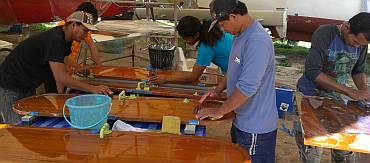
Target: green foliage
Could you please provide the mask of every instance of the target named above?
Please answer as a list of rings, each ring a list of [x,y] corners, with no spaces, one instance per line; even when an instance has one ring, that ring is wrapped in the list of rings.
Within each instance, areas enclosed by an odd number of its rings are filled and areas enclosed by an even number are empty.
[[[286,59],[283,59],[276,65],[286,67],[291,67],[291,65],[288,61],[288,59],[284,58]]]
[[[367,60],[365,67],[365,73],[368,75],[370,75],[370,62],[368,61]]]
[[[275,53],[277,54],[286,55],[291,55],[293,54],[307,56],[309,51],[309,48],[303,47],[297,45],[296,42],[291,42],[283,40],[284,41],[279,40],[278,41],[274,41],[273,44],[275,49]]]
[[[299,69],[299,73],[302,73],[300,74],[304,73],[304,67],[300,67]]]
[[[41,32],[46,31],[54,27],[56,25],[53,23],[38,23],[34,25],[33,28],[37,31]]]

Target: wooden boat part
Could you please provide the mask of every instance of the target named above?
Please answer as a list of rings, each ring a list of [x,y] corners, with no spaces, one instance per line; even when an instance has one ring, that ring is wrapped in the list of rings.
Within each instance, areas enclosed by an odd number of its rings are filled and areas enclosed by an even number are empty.
[[[111,90],[116,91],[120,91],[124,90],[127,92],[133,93],[137,93],[147,95],[159,96],[168,97],[187,98],[192,99],[200,99],[203,94],[207,92],[208,91],[202,90],[186,89],[182,89],[170,87],[166,87],[158,86],[160,87],[153,86],[149,86],[149,91],[141,90],[136,90],[137,84],[132,83],[122,84],[124,83],[110,82],[100,82],[100,80],[81,80],[84,82],[94,85],[103,85],[108,86]],[[225,101],[227,98],[225,93],[224,93],[219,97],[211,97],[206,100],[214,100]]]
[[[138,81],[146,80],[148,79],[149,71],[139,68],[124,67],[108,66],[97,66],[92,68],[91,67],[90,73],[95,77],[93,78],[115,79],[124,80],[122,79],[129,80],[140,80]],[[222,80],[223,76],[218,74],[204,73],[202,73],[204,74],[200,77],[198,82],[187,84],[185,85],[196,85],[199,83],[204,83],[206,87],[210,87],[215,86],[219,83],[218,82]],[[160,75],[169,76],[176,76],[183,75],[188,73],[192,73],[193,72],[183,71],[182,71],[160,70],[155,71],[155,73]]]
[[[370,153],[370,147],[363,144],[369,144],[370,136],[370,112],[365,108],[361,108],[357,106],[356,102],[349,102],[348,105],[340,104],[332,99],[320,97],[304,97],[300,98],[297,98],[298,108],[301,115],[301,119],[304,136],[304,143],[308,145],[344,150],[367,153]]]
[[[224,141],[205,137],[183,136],[166,134],[127,132],[114,132],[103,139],[96,135],[83,130],[43,128],[39,127],[26,127],[9,125],[0,127],[0,145],[5,151],[0,152],[0,162],[95,162],[105,162],[109,163],[120,162],[212,162],[250,162],[250,157],[247,152],[237,145]]]
[[[198,104],[197,100],[189,99],[187,103],[184,103],[182,98],[168,98],[146,97],[138,97],[133,100],[118,101],[118,96],[114,96],[112,102],[112,108],[110,115],[123,120],[149,122],[161,122],[163,116],[176,116],[180,117],[182,123],[185,124],[190,120],[196,119],[194,109]],[[46,95],[32,96],[16,101],[13,106],[13,110],[19,114],[25,115],[31,112],[37,112],[41,116],[63,117],[62,110],[66,100],[77,95],[63,94],[44,94]],[[234,113],[230,113],[218,120],[204,120],[200,121],[200,125],[215,125],[232,121],[234,117]],[[201,105],[204,108],[216,108],[222,104],[222,102],[216,101],[207,101]],[[67,108],[67,115],[69,115]]]
[[[81,80],[86,81],[94,81],[108,83],[114,83],[131,84],[136,84],[140,81],[136,80],[131,80],[119,79],[115,79],[97,78],[86,78]],[[194,85],[178,84],[162,84],[159,86],[163,87],[176,88],[188,89],[201,90],[209,90],[212,88],[208,87],[203,87]]]

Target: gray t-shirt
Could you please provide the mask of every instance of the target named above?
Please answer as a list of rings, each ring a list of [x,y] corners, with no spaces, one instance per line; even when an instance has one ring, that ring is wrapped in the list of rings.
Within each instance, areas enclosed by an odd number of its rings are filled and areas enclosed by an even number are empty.
[[[339,99],[339,93],[333,92],[322,88],[318,85],[314,83],[314,79],[321,73],[325,73],[329,77],[335,81],[340,84],[344,84],[348,83],[348,79],[355,74],[364,72],[367,52],[367,46],[353,47],[345,43],[341,36],[337,26],[332,24],[330,25],[323,25],[318,28],[313,35],[311,43],[311,47],[305,63],[305,70],[303,76],[299,80],[298,85],[299,89],[303,94],[308,95],[317,95],[330,97],[335,99]]]
[[[233,45],[229,59],[227,77],[227,93],[229,97],[235,89],[237,89],[250,98],[247,101],[234,111],[236,113],[236,117],[233,123],[235,127],[245,132],[261,134],[270,132],[277,129],[277,122],[278,116],[276,106],[275,81],[275,71],[274,50],[270,36],[264,29],[259,22],[254,21],[250,26],[233,40]]]

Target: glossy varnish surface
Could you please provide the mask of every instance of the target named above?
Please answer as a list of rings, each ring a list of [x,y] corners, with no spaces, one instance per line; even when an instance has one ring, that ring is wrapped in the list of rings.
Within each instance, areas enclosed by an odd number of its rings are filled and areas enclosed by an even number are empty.
[[[98,66],[91,68],[91,70],[90,71],[95,78],[118,79],[127,80],[139,80],[139,81],[148,79],[149,71],[139,68],[122,67],[108,66]],[[223,78],[221,75],[205,73],[200,77],[199,82],[192,83],[195,85],[199,83],[200,82],[206,84],[206,86],[216,86],[219,81]],[[176,76],[181,76],[185,74],[191,73],[192,72],[182,71],[181,71],[159,70],[154,72],[158,73],[157,74],[169,77]]]
[[[349,102],[349,105],[340,104],[331,99],[318,97],[304,97],[299,99],[301,120],[304,133],[305,144],[309,145],[346,150],[368,153],[370,153],[370,113],[367,109],[358,107],[355,102]]]
[[[194,90],[177,88],[163,87],[154,86],[150,86],[150,91],[149,89],[150,94],[155,96],[176,97],[183,98],[200,99],[202,96],[204,94],[208,91],[204,90]],[[94,85],[103,85],[108,86],[111,90],[116,91],[128,90],[132,90],[136,89],[137,85],[138,84],[126,84],[110,82],[103,82],[87,79],[85,79],[81,81]],[[226,94],[222,92],[222,95],[218,97],[212,98],[207,98],[207,100],[218,100],[223,101],[227,99]],[[197,94],[194,93],[197,92]]]
[[[112,109],[109,115],[115,116],[123,120],[150,122],[161,122],[163,116],[177,116],[181,118],[182,123],[187,123],[188,120],[196,119],[194,111],[194,107],[198,104],[196,100],[189,99],[189,103],[184,103],[182,98],[167,98],[145,97],[139,97],[134,100],[129,100],[119,101],[117,96],[114,96],[112,102]],[[34,96],[16,101],[12,108],[19,114],[25,115],[31,112],[38,112],[40,116],[50,116],[61,117],[64,104],[67,99],[77,95],[71,95],[67,94],[63,95],[59,94],[44,94],[46,95]],[[234,113],[229,113],[222,118],[214,121],[206,120],[201,121],[201,125],[214,125],[230,121],[234,118]],[[223,103],[216,101],[208,101],[201,105],[204,107],[218,107]]]
[[[172,162],[233,162],[238,163],[251,161],[248,155],[240,146],[224,141],[217,140],[204,137],[182,136],[174,135],[150,133],[120,132],[114,132],[101,140],[97,135],[91,135],[88,131],[65,129],[34,128],[15,126],[9,126],[6,128],[0,128],[0,145],[1,149],[0,156],[0,162],[96,162]]]

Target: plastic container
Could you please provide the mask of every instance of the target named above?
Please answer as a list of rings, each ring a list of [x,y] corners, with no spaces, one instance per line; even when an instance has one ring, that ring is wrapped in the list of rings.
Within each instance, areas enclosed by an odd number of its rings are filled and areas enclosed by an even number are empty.
[[[16,33],[21,33],[22,31],[22,24],[14,24],[11,28],[10,26],[9,32]]]
[[[155,44],[149,46],[149,52],[150,64],[151,64],[153,69],[171,69],[173,61],[174,56],[175,46],[174,46],[167,44]]]
[[[86,95],[82,95],[73,97],[68,99],[65,103],[63,110],[63,115],[65,119],[72,127],[80,129],[99,129],[107,122],[107,118],[112,106],[112,101],[110,97],[106,95],[94,94],[90,94]],[[70,117],[70,121],[66,118],[65,111],[66,106],[69,108]]]

